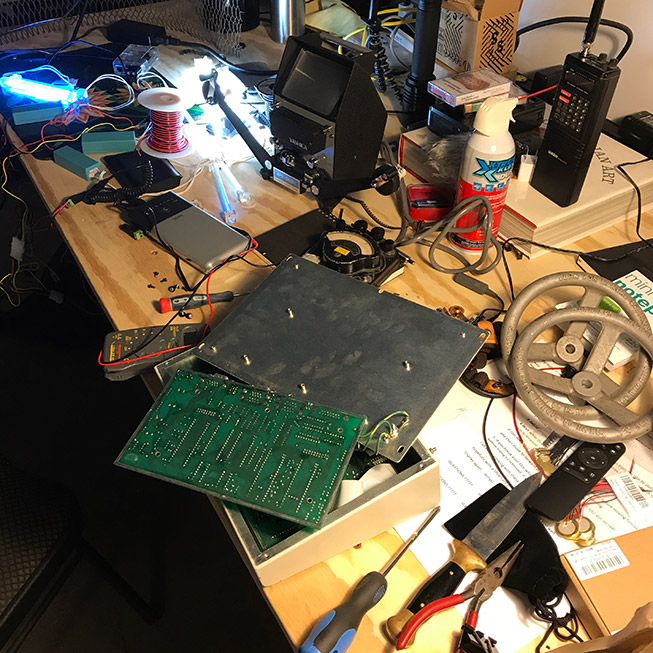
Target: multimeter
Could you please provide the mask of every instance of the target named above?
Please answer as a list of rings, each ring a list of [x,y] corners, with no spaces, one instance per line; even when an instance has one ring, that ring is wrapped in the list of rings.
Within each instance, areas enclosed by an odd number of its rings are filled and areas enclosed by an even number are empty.
[[[161,327],[145,327],[113,332],[106,334],[100,361],[104,366],[105,377],[110,380],[119,381],[134,377],[153,367],[157,364],[180,353],[180,348],[193,346],[201,340],[205,327],[204,323],[191,323],[180,325],[169,325],[162,330]]]
[[[577,201],[601,132],[620,74],[616,59],[610,59],[603,53],[597,56],[592,54],[571,53],[566,58],[560,82],[557,89],[549,121],[538,156],[531,182],[533,187],[560,206],[565,207]]]

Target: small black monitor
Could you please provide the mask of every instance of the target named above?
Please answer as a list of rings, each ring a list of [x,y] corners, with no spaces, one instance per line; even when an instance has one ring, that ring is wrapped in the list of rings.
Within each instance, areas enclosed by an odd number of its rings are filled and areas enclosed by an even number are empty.
[[[330,117],[336,109],[345,92],[352,68],[344,62],[336,61],[327,56],[304,49],[299,52],[292,69],[289,73],[283,86],[277,93],[284,98],[324,117]]]

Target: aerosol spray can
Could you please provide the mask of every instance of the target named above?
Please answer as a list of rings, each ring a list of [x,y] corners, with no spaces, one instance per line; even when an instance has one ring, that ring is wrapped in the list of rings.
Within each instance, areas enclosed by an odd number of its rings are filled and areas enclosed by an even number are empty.
[[[512,136],[509,131],[509,123],[518,99],[505,96],[497,96],[486,99],[478,110],[474,123],[474,130],[468,141],[463,155],[456,197],[456,204],[470,196],[485,195],[492,205],[492,234],[497,235],[514,162],[515,146]],[[482,250],[486,230],[480,228],[471,232],[451,234],[452,242],[462,248],[469,250]],[[473,209],[457,220],[456,227],[470,227],[479,223],[479,209]]]

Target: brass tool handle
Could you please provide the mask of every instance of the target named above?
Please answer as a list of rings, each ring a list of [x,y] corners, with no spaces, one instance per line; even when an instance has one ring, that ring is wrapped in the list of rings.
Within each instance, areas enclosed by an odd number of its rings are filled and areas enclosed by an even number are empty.
[[[485,569],[486,564],[483,559],[464,543],[455,539],[452,544],[454,551],[452,559],[423,584],[406,608],[387,620],[385,626],[385,633],[393,642],[397,640],[401,632],[412,616],[426,605],[438,599],[454,594],[456,590],[468,572]]]

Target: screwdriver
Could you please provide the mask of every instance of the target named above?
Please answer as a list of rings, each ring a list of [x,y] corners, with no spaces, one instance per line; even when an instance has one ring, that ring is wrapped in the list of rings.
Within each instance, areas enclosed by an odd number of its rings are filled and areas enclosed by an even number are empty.
[[[160,298],[159,303],[159,309],[161,313],[165,313],[175,310],[190,310],[208,304],[209,296],[211,303],[232,301],[236,297],[242,296],[229,291],[217,293],[212,293],[208,296],[205,294],[195,294],[193,295],[187,294],[166,298]]]
[[[358,582],[350,596],[346,601],[327,613],[314,627],[306,640],[299,649],[299,653],[344,653],[352,643],[363,616],[383,598],[387,588],[386,576],[418,537],[440,511],[440,506],[436,506],[381,572],[374,571],[367,574]]]

